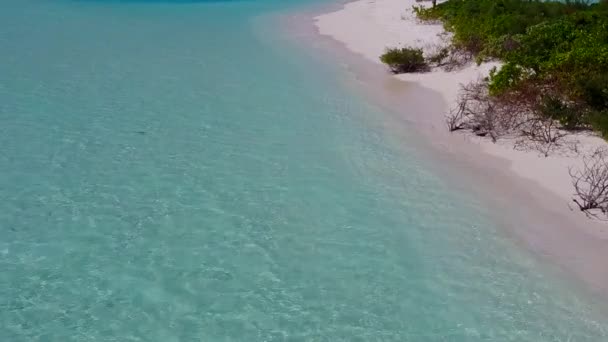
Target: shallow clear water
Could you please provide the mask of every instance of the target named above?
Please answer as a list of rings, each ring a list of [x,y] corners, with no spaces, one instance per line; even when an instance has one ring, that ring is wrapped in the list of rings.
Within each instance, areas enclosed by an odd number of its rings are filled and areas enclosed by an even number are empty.
[[[606,340],[606,323],[589,298],[567,285],[499,232],[478,199],[452,190],[423,163],[419,151],[385,130],[382,112],[340,85],[338,70],[302,54],[282,38],[272,37],[275,23],[265,22],[268,11],[285,10],[298,2],[261,1],[191,2],[131,1],[0,0],[0,295],[0,341],[593,341]]]

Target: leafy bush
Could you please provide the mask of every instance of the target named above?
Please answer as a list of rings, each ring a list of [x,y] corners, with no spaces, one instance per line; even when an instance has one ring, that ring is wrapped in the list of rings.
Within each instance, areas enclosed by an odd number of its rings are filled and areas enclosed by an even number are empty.
[[[606,139],[608,139],[608,111],[593,111],[587,115],[586,122],[590,125]]]
[[[393,73],[403,73],[423,71],[428,70],[428,65],[424,58],[422,49],[412,48],[407,47],[405,48],[390,48],[379,58],[382,62],[388,65]]]
[[[495,68],[493,68],[490,73],[490,77],[489,90],[491,95],[498,95],[502,93],[519,84],[524,76],[524,72],[523,68],[517,65],[508,63],[498,70]]]
[[[583,75],[578,76],[576,82],[577,83],[576,87],[580,92],[581,97],[593,108],[597,110],[601,110],[608,107],[608,74]]]
[[[585,122],[608,137],[608,1],[604,0],[594,3],[581,1],[501,0],[448,0],[432,8],[416,8],[416,12],[421,19],[442,20],[446,29],[453,32],[453,48],[472,53],[478,62],[493,58],[500,58],[504,63],[501,69],[490,74],[489,91],[492,96],[507,96],[524,98],[531,103],[537,114],[558,120],[567,128],[573,128]],[[530,95],[531,87],[535,87],[534,96]],[[552,99],[541,94],[554,94]]]

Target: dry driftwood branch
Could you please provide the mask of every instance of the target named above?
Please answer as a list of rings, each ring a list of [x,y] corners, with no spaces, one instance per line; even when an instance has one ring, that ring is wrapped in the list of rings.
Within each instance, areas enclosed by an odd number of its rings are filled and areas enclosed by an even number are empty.
[[[465,129],[471,130],[475,135],[491,137],[494,142],[503,135],[519,136],[515,145],[515,149],[536,150],[547,156],[561,145],[562,139],[566,134],[561,128],[558,122],[539,114],[539,102],[542,97],[543,92],[532,84],[525,84],[516,90],[496,96],[491,96],[488,91],[488,80],[481,79],[461,86],[456,107],[451,110],[446,116],[446,124],[450,131]]]
[[[448,72],[465,67],[471,62],[474,56],[466,51],[456,48],[448,42],[443,42],[436,44],[427,44],[425,47],[425,57],[431,66],[442,68]]]
[[[450,132],[467,128],[466,123],[466,116],[464,115],[466,107],[466,102],[462,102],[456,108],[452,108],[446,117],[446,124]]]
[[[503,134],[511,130],[516,120],[516,115],[511,106],[504,102],[499,98],[491,97],[488,92],[487,81],[482,79],[477,81],[462,85],[460,91],[456,107],[451,110],[446,117],[446,123],[450,131],[462,129],[468,129],[479,136],[490,136],[494,142]]]
[[[548,118],[534,117],[519,126],[521,130],[521,138],[516,143],[516,148],[527,148],[536,150],[542,153],[546,157],[548,157],[550,153],[560,146],[562,138],[566,135],[562,130],[560,130],[556,121]]]
[[[608,212],[608,161],[605,150],[598,149],[591,155],[584,158],[582,169],[577,169],[569,168],[569,171],[575,191],[575,196],[572,201],[578,206],[581,211],[585,212],[588,216],[598,217],[597,211],[604,215]]]

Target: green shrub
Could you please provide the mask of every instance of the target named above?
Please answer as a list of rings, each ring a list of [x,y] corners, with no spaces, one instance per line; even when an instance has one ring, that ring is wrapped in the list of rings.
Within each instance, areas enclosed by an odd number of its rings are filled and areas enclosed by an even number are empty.
[[[498,71],[494,67],[490,73],[490,77],[489,90],[491,95],[497,95],[501,94],[515,86],[520,83],[525,74],[523,69],[519,66],[515,64],[511,63],[507,63],[501,67]]]
[[[575,0],[448,0],[432,8],[415,10],[420,19],[442,20],[445,28],[453,33],[453,49],[460,49],[473,55],[478,62],[498,57],[504,63],[502,68],[491,73],[488,85],[490,95],[509,99],[515,103],[525,101],[536,110],[536,114],[558,120],[566,128],[577,128],[584,122],[608,137],[608,0],[593,1]]]
[[[383,63],[388,65],[393,73],[404,73],[424,71],[428,70],[428,65],[424,58],[422,49],[412,48],[407,47],[405,48],[390,48],[379,58]]]
[[[542,116],[555,120],[558,120],[563,127],[567,129],[574,129],[580,126],[582,122],[582,117],[576,108],[565,103],[557,97],[549,95],[544,95],[541,100],[539,111]]]
[[[604,139],[608,139],[608,111],[594,111],[588,115],[587,122],[594,130],[598,132],[602,135]]]
[[[593,108],[597,110],[608,108],[608,74],[604,73],[589,75],[581,75],[577,77],[576,84],[577,89],[580,93],[581,97]]]

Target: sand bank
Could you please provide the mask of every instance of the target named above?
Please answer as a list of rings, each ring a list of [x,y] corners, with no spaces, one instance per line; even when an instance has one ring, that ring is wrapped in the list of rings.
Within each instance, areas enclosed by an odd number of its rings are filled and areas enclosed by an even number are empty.
[[[408,46],[419,47],[427,51],[449,39],[441,24],[432,24],[419,22],[412,11],[412,6],[423,4],[410,0],[362,0],[348,3],[338,11],[317,16],[315,22],[320,33],[341,42],[350,50],[361,55],[375,63],[380,63],[379,57],[387,47],[397,47]],[[563,199],[563,207],[572,207],[573,189],[568,167],[582,167],[583,155],[600,147],[608,147],[606,142],[592,133],[568,135],[561,147],[547,157],[536,151],[515,149],[515,140],[503,139],[494,144],[488,139],[469,136],[466,140],[479,145],[485,152],[509,161],[511,170],[521,176],[534,181]],[[488,75],[490,69],[500,63],[485,63],[479,66],[473,64],[457,71],[449,72],[439,69],[426,73],[395,75],[401,80],[414,82],[441,94],[446,104],[445,108],[428,119],[428,124],[440,134],[446,134],[445,113],[454,106],[460,86]]]

